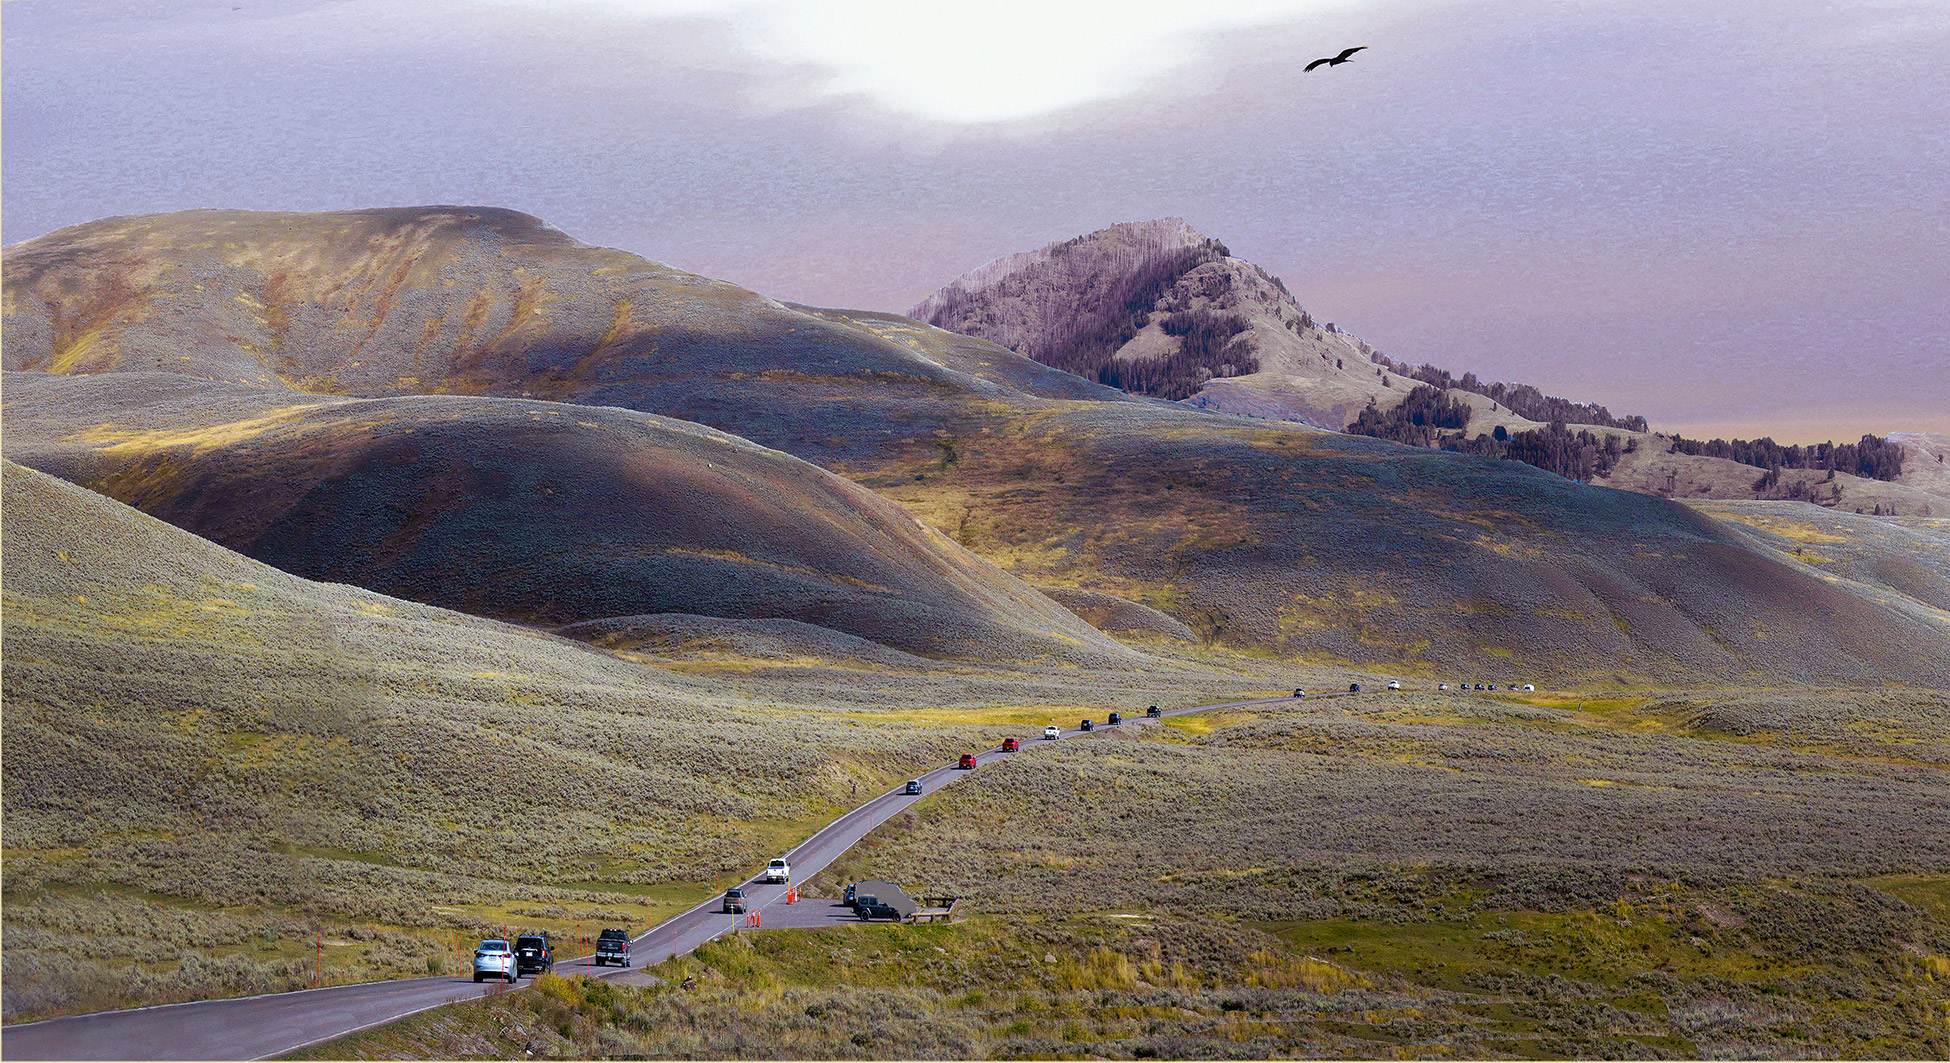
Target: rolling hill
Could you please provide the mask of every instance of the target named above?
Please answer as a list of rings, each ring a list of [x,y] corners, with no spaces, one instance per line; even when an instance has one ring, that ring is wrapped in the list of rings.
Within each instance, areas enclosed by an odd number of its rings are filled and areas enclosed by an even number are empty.
[[[889,315],[791,306],[625,254],[580,244],[525,214],[441,207],[310,215],[203,212],[95,222],[10,248],[6,272],[8,453],[223,536],[235,499],[290,482],[321,493],[277,535],[235,540],[300,572],[335,573],[503,616],[501,570],[538,595],[558,571],[601,604],[562,612],[530,601],[521,614],[539,621],[643,613],[599,586],[618,554],[602,544],[627,526],[617,519],[657,477],[694,478],[676,459],[648,475],[636,440],[684,434],[604,405],[695,421],[818,464],[899,503],[942,536],[1144,643],[1193,636],[1211,645],[1325,663],[1611,681],[1664,677],[1950,684],[1950,636],[1938,618],[1877,604],[1857,586],[1830,585],[1766,545],[1669,500],[1578,484],[1520,465],[1237,417],[1125,393],[1054,370],[1000,346]],[[767,518],[769,561],[819,572],[826,566],[914,598],[950,587],[955,608],[1017,638],[1000,656],[1112,652],[1048,611],[1042,597],[971,566],[938,541],[858,571],[794,537],[822,525]],[[541,484],[534,462],[590,495],[602,529],[558,531],[560,500],[527,489],[484,500],[494,482],[432,474],[437,454],[477,454],[521,484]],[[407,530],[395,506],[443,529],[438,550],[381,556],[385,535],[333,527],[343,517]],[[864,613],[789,614],[918,650],[910,619],[874,626]],[[746,617],[745,584],[731,581],[655,610]],[[493,566],[460,563],[485,512],[499,525],[549,529],[493,542]],[[157,398],[117,402],[115,391],[163,387],[157,371],[209,378]],[[366,485],[344,471],[348,454],[369,469],[416,468]],[[731,492],[723,534],[737,540],[748,492]],[[1336,344],[1352,340],[1302,322],[1280,335]],[[309,411],[268,431],[255,420],[294,405]],[[667,525],[623,538],[659,551]],[[827,484],[819,493],[871,513],[870,503]],[[1109,594],[1165,615],[1162,619],[1087,596]],[[803,573],[772,572],[766,585],[801,585]],[[166,451],[170,476],[150,475]],[[1193,258],[1221,250],[1188,242]]]
[[[802,620],[927,655],[999,660],[1057,657],[1096,664],[1132,654],[1031,588],[925,527],[885,499],[805,462],[701,426],[615,408],[463,396],[344,399],[150,373],[61,376],[14,373],[6,378],[7,453],[20,461],[110,494],[169,522],[297,575],[340,582],[483,616],[551,627],[622,616],[699,612],[727,618]]]

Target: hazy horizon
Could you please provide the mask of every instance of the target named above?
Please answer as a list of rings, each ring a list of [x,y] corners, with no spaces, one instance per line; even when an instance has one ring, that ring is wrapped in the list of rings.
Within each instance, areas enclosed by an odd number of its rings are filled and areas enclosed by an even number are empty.
[[[1659,429],[1804,441],[1950,426],[1950,15],[1931,3],[1737,4],[1265,0],[1203,13],[1162,5],[1017,3],[936,15],[869,0],[808,6],[756,0],[411,0],[403,2],[7,4],[3,35],[6,148],[0,237],[8,244],[98,217],[202,207],[303,210],[438,203],[498,205],[538,215],[571,234],[798,302],[899,312],[981,262],[1125,221],[1177,215],[1284,279],[1305,306],[1402,361],[1431,363],[1648,416]],[[1303,74],[1304,62],[1355,43],[1369,46],[1346,66]]]

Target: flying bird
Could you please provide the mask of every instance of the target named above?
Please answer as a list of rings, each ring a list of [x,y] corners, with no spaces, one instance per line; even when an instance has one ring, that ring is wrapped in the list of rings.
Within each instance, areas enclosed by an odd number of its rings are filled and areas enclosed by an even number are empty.
[[[1359,46],[1346,49],[1337,56],[1317,59],[1309,63],[1305,68],[1305,72],[1310,72],[1323,65],[1333,66],[1348,62],[1353,54],[1358,51],[1365,50],[1366,46]]]

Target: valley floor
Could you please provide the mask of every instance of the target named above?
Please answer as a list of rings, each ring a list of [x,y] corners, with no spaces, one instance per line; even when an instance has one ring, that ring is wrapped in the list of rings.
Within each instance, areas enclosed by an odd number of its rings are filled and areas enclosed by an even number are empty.
[[[975,915],[956,926],[849,926],[743,934],[654,969],[661,985],[615,986],[575,979],[417,1017],[317,1049],[317,1058],[644,1056],[660,1058],[1257,1058],[1288,1054],[1352,1057],[1940,1058],[1950,1051],[1950,836],[1939,813],[1950,804],[1950,699],[1933,692],[1723,690],[1508,698],[1408,692],[1181,717],[990,766],[883,827],[807,887],[816,895],[868,875],[961,895]],[[1890,722],[1871,730],[1851,722],[1865,714]]]

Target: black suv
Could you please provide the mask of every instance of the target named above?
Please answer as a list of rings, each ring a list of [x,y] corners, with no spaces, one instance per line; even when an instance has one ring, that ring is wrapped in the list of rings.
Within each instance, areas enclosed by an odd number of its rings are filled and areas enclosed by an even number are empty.
[[[868,895],[855,897],[854,907],[858,918],[863,921],[878,919],[899,921],[903,918],[900,912],[892,906],[881,903],[878,897]]]
[[[1146,712],[1147,718],[1160,718],[1162,713],[1159,707],[1154,705],[1149,707]]]
[[[1107,725],[1114,726],[1121,724],[1121,713],[1117,712],[1112,712],[1108,714]]]
[[[515,945],[516,964],[518,973],[525,974],[533,972],[542,973],[550,971],[553,965],[553,955],[551,947],[546,935],[525,935],[518,938]]]

